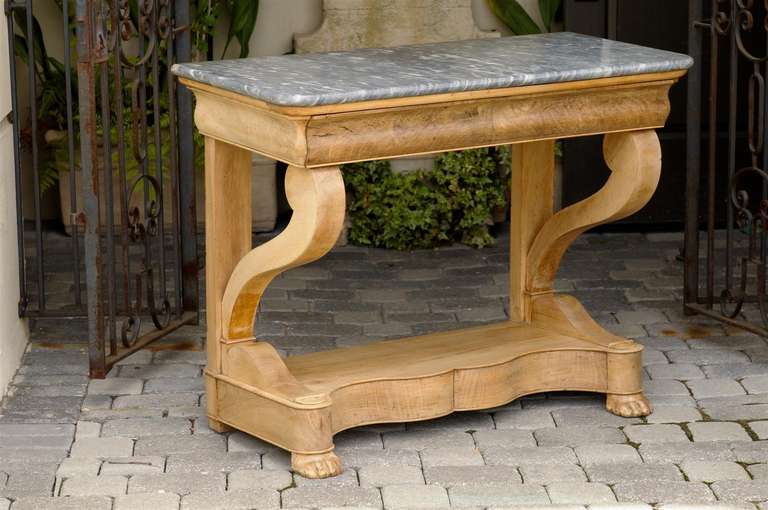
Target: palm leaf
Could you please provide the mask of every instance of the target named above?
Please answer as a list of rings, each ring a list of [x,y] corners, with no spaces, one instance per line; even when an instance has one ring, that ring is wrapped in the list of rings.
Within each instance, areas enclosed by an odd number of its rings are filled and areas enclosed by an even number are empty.
[[[258,14],[259,4],[259,0],[231,0],[230,5],[230,11],[231,20],[226,43],[223,54],[225,53],[230,43],[233,38],[237,39],[240,46],[240,52],[239,57],[244,58],[248,56],[249,50],[249,42],[254,30]]]
[[[25,65],[29,65],[29,60],[27,50],[27,44],[26,39],[22,36],[18,34],[14,34],[14,47],[15,53],[21,60]]]
[[[43,36],[42,30],[37,19],[33,15],[32,20],[32,42],[34,49],[34,59],[40,70],[46,77],[50,71],[47,52]],[[13,10],[14,19],[23,36],[26,45],[29,41],[30,35],[27,30],[27,21],[26,14],[19,10]],[[25,61],[28,65],[28,53],[25,48],[24,54],[27,54],[27,60]],[[18,50],[18,39],[16,45]]]
[[[536,24],[517,0],[487,0],[489,6],[492,12],[516,35],[536,34],[541,33],[540,27]]]
[[[547,31],[551,31],[552,27],[557,11],[561,4],[561,0],[539,0],[538,4],[539,8],[543,21],[545,27]]]

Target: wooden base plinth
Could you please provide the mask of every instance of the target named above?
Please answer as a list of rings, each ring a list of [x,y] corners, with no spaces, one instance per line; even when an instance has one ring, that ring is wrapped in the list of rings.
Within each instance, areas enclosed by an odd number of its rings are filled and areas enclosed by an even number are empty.
[[[287,358],[285,362],[292,374],[307,387],[330,396],[332,427],[334,432],[369,423],[396,422],[428,419],[459,411],[483,409],[505,404],[521,396],[544,391],[577,390],[610,393],[607,356],[635,358],[640,356],[641,348],[633,344],[619,349],[611,349],[588,340],[529,325],[508,322],[467,329],[463,329],[392,341],[387,341]],[[616,388],[615,391],[643,391],[641,386],[633,388]],[[354,414],[350,412],[352,406],[358,409]]]
[[[507,322],[291,357],[283,360],[289,372],[293,390],[280,391],[280,383],[271,387],[253,386],[227,376],[206,374],[210,382],[215,382],[218,399],[216,422],[228,424],[293,452],[293,469],[309,478],[335,476],[342,467],[333,450],[332,436],[340,431],[365,424],[422,420],[443,416],[456,411],[485,409],[505,404],[524,395],[547,391],[574,390],[607,393],[609,410],[628,417],[647,414],[650,410],[643,395],[640,367],[642,347],[632,342],[614,337],[590,338],[577,331],[564,332],[562,326],[549,328],[545,325]],[[269,349],[264,342],[240,343],[232,355],[242,359],[250,357],[245,352]],[[578,312],[582,310],[572,298],[551,300]]]

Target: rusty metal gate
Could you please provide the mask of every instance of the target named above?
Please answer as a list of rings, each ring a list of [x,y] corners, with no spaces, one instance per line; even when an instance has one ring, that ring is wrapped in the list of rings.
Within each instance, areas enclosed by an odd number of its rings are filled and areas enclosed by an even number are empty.
[[[688,80],[687,190],[684,299],[686,312],[702,314],[768,337],[768,299],[766,295],[766,257],[768,242],[768,164],[766,117],[766,87],[768,52],[768,0],[689,0],[689,49],[696,62]]]
[[[193,131],[191,94],[172,79],[170,65],[191,59],[189,0],[53,0],[61,11],[62,55],[56,58],[46,47],[55,31],[41,28],[32,0],[5,2],[10,46],[21,298],[18,313],[35,318],[87,317],[91,377],[103,377],[115,362],[181,326],[198,321],[198,252],[195,181],[196,153]],[[50,229],[44,209],[56,187],[62,203],[59,229]],[[50,304],[53,294],[58,296],[56,307]]]

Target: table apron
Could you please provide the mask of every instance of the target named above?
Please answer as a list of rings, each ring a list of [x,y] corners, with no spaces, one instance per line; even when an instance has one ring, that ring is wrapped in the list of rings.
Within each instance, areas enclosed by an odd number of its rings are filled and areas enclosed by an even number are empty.
[[[301,167],[321,167],[353,162],[550,139],[659,128],[663,126],[669,114],[668,92],[675,79],[643,83],[599,87],[592,89],[566,90],[542,94],[484,98],[468,100],[306,116],[284,115],[231,97],[198,90],[195,121],[204,135]]]

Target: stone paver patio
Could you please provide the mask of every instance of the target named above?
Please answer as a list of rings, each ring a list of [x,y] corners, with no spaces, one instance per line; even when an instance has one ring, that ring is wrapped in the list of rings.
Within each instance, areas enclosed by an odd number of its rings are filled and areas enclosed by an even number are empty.
[[[41,322],[0,412],[0,510],[93,509],[138,510],[354,507],[391,508],[492,508],[557,504],[565,508],[617,509],[620,503],[636,503],[625,508],[694,508],[717,503],[737,508],[768,509],[768,343],[763,339],[703,318],[682,316],[680,303],[682,264],[678,259],[681,237],[674,234],[592,234],[581,237],[568,253],[559,274],[559,289],[576,295],[607,328],[645,344],[646,389],[656,411],[646,419],[623,419],[605,412],[602,397],[584,394],[548,394],[531,396],[487,412],[460,413],[432,421],[364,427],[338,434],[336,443],[347,470],[335,479],[309,481],[288,472],[288,454],[238,432],[220,435],[206,428],[201,370],[205,362],[202,327],[187,327],[119,364],[104,381],[88,381],[82,321]],[[258,335],[290,354],[505,319],[507,239],[483,251],[459,247],[409,253],[341,247],[314,264],[288,272],[270,287],[259,317]]]

